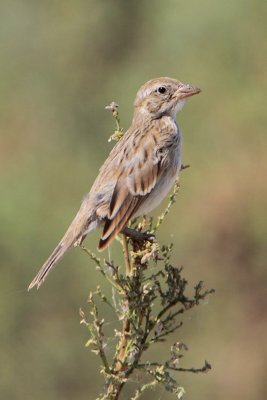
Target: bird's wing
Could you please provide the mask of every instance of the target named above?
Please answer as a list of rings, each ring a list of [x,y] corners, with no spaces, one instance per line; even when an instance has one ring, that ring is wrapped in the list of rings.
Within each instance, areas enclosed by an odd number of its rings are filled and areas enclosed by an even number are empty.
[[[102,235],[99,244],[99,249],[104,249],[111,241],[117,233],[121,231],[135,212],[140,206],[155,186],[162,171],[162,165],[163,155],[154,135],[144,134],[140,133],[139,135],[131,135],[132,139],[130,137],[122,143],[117,153],[119,157],[114,157],[112,161],[112,169],[116,168],[116,181],[110,203]]]

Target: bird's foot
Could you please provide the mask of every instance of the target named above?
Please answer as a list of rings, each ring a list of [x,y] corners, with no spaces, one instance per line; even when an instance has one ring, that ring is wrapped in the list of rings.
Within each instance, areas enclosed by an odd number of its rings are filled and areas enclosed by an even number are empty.
[[[159,245],[156,238],[154,234],[147,232],[143,232],[127,227],[126,227],[120,232],[132,240],[133,250],[139,254],[140,259],[140,263],[143,265],[147,264],[150,259],[152,259],[155,261],[159,259]]]
[[[154,235],[150,233],[137,231],[137,230],[127,227],[126,227],[120,232],[126,236],[130,237],[132,240],[139,241],[147,241],[154,242],[155,240],[155,235]]]

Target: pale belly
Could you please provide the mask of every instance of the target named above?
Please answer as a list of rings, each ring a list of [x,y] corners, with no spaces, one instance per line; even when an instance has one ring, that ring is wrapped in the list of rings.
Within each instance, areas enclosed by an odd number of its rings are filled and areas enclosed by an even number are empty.
[[[181,132],[180,134],[179,129],[177,126],[178,130],[177,135],[179,136],[179,140],[178,145],[169,155],[171,167],[164,171],[154,188],[147,197],[145,201],[139,207],[133,217],[137,217],[141,215],[144,215],[150,212],[158,206],[167,195],[173,186],[181,168],[182,160],[181,148],[182,142]]]
[[[173,156],[172,167],[164,172],[159,179],[159,180],[154,188],[147,197],[145,201],[139,207],[134,215],[134,217],[147,214],[158,206],[167,195],[173,186],[181,168],[182,161],[181,160],[181,146],[178,146]]]
[[[152,191],[144,202],[138,209],[136,213],[135,212],[134,217],[138,217],[138,216],[147,214],[157,207],[167,195],[173,186],[178,175],[178,170],[176,175],[162,177],[160,181]]]

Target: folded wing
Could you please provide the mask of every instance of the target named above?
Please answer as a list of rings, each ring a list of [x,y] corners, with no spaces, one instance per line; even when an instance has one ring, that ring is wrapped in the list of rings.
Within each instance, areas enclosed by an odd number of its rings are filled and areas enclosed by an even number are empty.
[[[112,240],[125,226],[130,219],[145,200],[156,184],[161,172],[161,158],[157,151],[157,148],[147,138],[143,146],[138,145],[138,150],[130,147],[125,147],[125,151],[121,152],[122,156],[117,162],[120,171],[111,199],[108,215],[106,219],[101,239],[98,246],[100,250],[104,249]]]

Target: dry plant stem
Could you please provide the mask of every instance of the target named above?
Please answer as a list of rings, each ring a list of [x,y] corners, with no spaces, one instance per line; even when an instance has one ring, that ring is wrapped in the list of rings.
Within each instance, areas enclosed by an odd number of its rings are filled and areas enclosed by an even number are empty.
[[[171,372],[178,372],[205,373],[211,368],[207,362],[200,368],[184,368],[180,366],[181,350],[187,350],[186,346],[181,343],[177,342],[171,347],[171,358],[163,363],[153,361],[140,362],[148,348],[164,341],[166,337],[181,327],[183,321],[179,320],[183,313],[200,304],[213,290],[203,290],[203,283],[199,282],[194,288],[194,293],[190,298],[184,293],[188,283],[181,275],[182,268],[178,268],[170,264],[170,257],[173,248],[172,244],[162,247],[156,255],[150,250],[154,243],[132,236],[130,241],[124,236],[119,240],[123,248],[126,275],[119,274],[120,267],[114,265],[113,261],[102,261],[88,249],[82,248],[95,263],[100,272],[113,286],[118,297],[115,302],[109,301],[99,288],[89,299],[93,321],[87,323],[91,336],[88,342],[93,347],[92,351],[100,356],[103,365],[102,372],[105,376],[106,382],[105,392],[96,400],[118,400],[123,388],[134,371],[139,370],[151,378],[150,382],[140,385],[131,399],[135,400],[139,399],[143,392],[152,388],[156,385],[161,384],[180,399],[185,391],[172,376]],[[121,331],[115,331],[118,341],[115,352],[111,361],[106,357],[104,344],[107,342],[104,331],[105,322],[98,317],[99,313],[94,299],[95,295],[112,308],[122,322]],[[169,202],[161,218],[156,221],[161,224],[169,211],[177,192],[176,186]],[[145,229],[145,223],[139,223],[138,229]],[[163,268],[156,270],[154,269],[163,263]],[[158,306],[154,309],[155,300]]]
[[[123,251],[125,263],[126,272],[126,276],[130,276],[131,274],[131,265],[128,246],[128,241],[125,235],[123,235],[122,240]]]
[[[117,400],[119,397],[122,389],[125,383],[115,383],[113,382],[108,386],[107,391],[105,396],[100,399],[102,400]]]
[[[122,335],[122,337],[118,347],[118,354],[117,361],[115,367],[115,372],[123,370],[125,358],[127,346],[130,335],[130,321],[127,317],[123,322]]]
[[[116,127],[113,133],[108,140],[109,142],[113,140],[118,141],[123,135],[123,130],[120,125],[120,119],[118,109],[119,105],[114,102],[113,102],[109,105],[105,107],[106,109],[111,111],[113,116],[115,120]]]
[[[178,177],[175,182],[173,193],[171,194],[169,202],[166,208],[162,214],[158,217],[158,220],[154,228],[154,229],[151,230],[151,233],[154,234],[163,222],[165,218],[169,213],[172,206],[175,202],[180,188],[179,179]],[[184,167],[183,169],[185,169]]]
[[[82,321],[88,328],[91,336],[86,345],[91,346],[94,353],[100,356],[103,366],[101,370],[105,377],[106,383],[104,392],[96,400],[118,400],[124,387],[132,373],[136,370],[142,371],[150,380],[139,384],[133,395],[128,397],[132,400],[138,400],[145,391],[153,389],[157,385],[162,384],[168,392],[172,392],[176,399],[181,399],[184,391],[171,373],[178,373],[189,372],[194,373],[207,372],[211,367],[207,361],[201,368],[184,368],[180,366],[180,360],[184,356],[183,351],[188,350],[185,344],[178,342],[174,343],[169,350],[170,356],[165,362],[161,363],[156,360],[148,361],[142,359],[147,349],[162,342],[172,333],[178,330],[184,324],[181,320],[183,313],[200,304],[214,289],[203,290],[203,285],[201,281],[195,286],[193,295],[188,297],[186,293],[187,282],[181,275],[182,268],[171,265],[170,260],[173,244],[164,245],[160,248],[153,235],[164,221],[176,199],[179,189],[179,182],[177,181],[167,207],[153,225],[153,219],[144,219],[133,229],[126,227],[117,238],[121,244],[124,256],[125,274],[120,273],[121,267],[116,265],[114,261],[102,260],[83,246],[81,247],[95,264],[97,269],[108,282],[114,287],[111,301],[103,294],[100,287],[89,298],[91,321],[87,321],[82,311]],[[94,300],[95,296],[112,308],[121,324],[120,331],[115,330],[115,339],[117,336],[117,345],[113,355],[108,357],[105,352],[105,345],[107,341],[104,330],[105,326],[104,319],[99,319],[98,306]],[[107,107],[111,111],[116,121],[116,129],[110,140],[118,140],[122,133],[119,122],[118,106],[114,103]],[[148,227],[149,233],[144,232]],[[182,166],[182,170],[188,167]]]
[[[187,284],[186,280],[181,276],[181,269],[171,265],[169,261],[173,247],[172,244],[162,247],[155,259],[150,247],[155,245],[144,239],[131,237],[130,241],[131,249],[130,253],[128,240],[124,235],[119,239],[123,249],[126,272],[125,276],[119,273],[119,267],[114,266],[113,262],[104,262],[109,269],[104,268],[100,259],[94,253],[82,247],[95,263],[101,274],[111,282],[118,296],[118,300],[113,305],[106,298],[99,287],[96,292],[100,299],[111,306],[118,315],[122,323],[121,330],[115,334],[119,337],[115,353],[111,362],[107,359],[103,345],[106,341],[104,335],[104,321],[99,319],[97,307],[93,297],[89,298],[92,309],[93,322],[88,324],[92,339],[89,340],[93,352],[99,355],[103,364],[103,370],[106,380],[106,387],[104,392],[97,400],[118,400],[123,388],[132,373],[137,369],[143,372],[152,379],[150,382],[140,385],[132,399],[137,400],[145,390],[151,389],[157,384],[163,384],[165,388],[181,398],[184,390],[169,373],[173,372],[191,372],[195,373],[206,372],[212,367],[206,362],[202,368],[184,368],[179,365],[181,356],[180,349],[187,349],[185,345],[174,344],[179,349],[171,352],[172,357],[163,364],[156,361],[141,363],[141,358],[150,346],[164,341],[167,336],[174,332],[182,326],[182,322],[177,320],[183,313],[200,304],[213,290],[203,290],[203,285],[201,281],[194,287],[194,295],[190,298],[186,296],[185,291]],[[166,209],[156,224],[161,223],[168,213],[177,193],[176,186]],[[155,265],[163,263],[164,267],[157,271],[151,271],[151,260]],[[155,312],[153,303],[157,300],[160,304],[160,308]],[[146,255],[145,263],[141,263]]]
[[[115,364],[112,373],[115,378],[111,380],[107,387],[106,392],[106,397],[104,396],[101,400],[107,399],[108,400],[116,400],[118,399],[122,389],[126,382],[125,365],[125,358],[127,354],[128,343],[130,335],[130,321],[127,317],[123,322],[123,325],[121,334],[121,338],[119,344],[117,348],[117,355],[115,358]]]
[[[83,245],[77,245],[92,259],[90,260],[94,261],[97,267],[97,268],[101,273],[109,282],[116,290],[120,291],[121,289],[121,287],[111,278],[106,274],[100,260],[92,251],[88,249],[82,244]]]
[[[185,372],[199,373],[208,372],[211,368],[211,366],[206,360],[205,363],[203,367],[199,368],[190,368],[174,367],[170,365],[166,365],[167,368],[174,371]],[[145,364],[138,364],[137,368],[147,368],[148,366],[151,367],[161,367],[162,365],[162,364],[155,362],[151,362],[153,363]]]
[[[163,341],[167,336],[181,327],[183,323],[175,319],[193,307],[199,305],[212,290],[203,291],[203,286],[201,282],[194,287],[194,294],[190,299],[184,294],[187,283],[181,276],[181,268],[174,267],[169,262],[172,246],[163,246],[161,250],[161,257],[156,261],[164,264],[164,269],[150,273],[148,263],[152,256],[146,260],[145,265],[140,262],[146,250],[149,254],[151,243],[131,240],[132,245],[131,258],[129,254],[127,238],[120,242],[124,248],[126,266],[131,264],[131,273],[128,277],[118,273],[118,267],[114,266],[112,262],[105,262],[111,271],[111,276],[106,275],[108,270],[103,269],[101,262],[91,251],[86,252],[96,264],[98,269],[105,278],[113,280],[114,287],[119,297],[114,306],[102,293],[99,287],[95,294],[99,296],[102,301],[112,306],[122,322],[121,330],[116,334],[119,338],[115,353],[111,362],[107,359],[104,348],[105,338],[103,329],[104,321],[99,318],[94,296],[90,296],[90,302],[92,310],[93,321],[88,324],[91,335],[90,343],[93,347],[93,352],[99,355],[104,366],[102,370],[106,378],[107,384],[104,393],[97,400],[114,400],[119,399],[122,390],[130,376],[136,368],[152,378],[150,382],[140,386],[132,399],[138,399],[144,391],[153,387],[157,384],[163,384],[166,389],[181,397],[183,390],[170,374],[171,371],[180,372],[207,372],[211,367],[207,362],[202,368],[183,368],[178,364],[181,357],[179,343],[175,345],[178,349],[164,364],[156,361],[141,363],[141,358],[150,346]],[[152,304],[157,298],[161,303],[160,309],[155,312]]]

